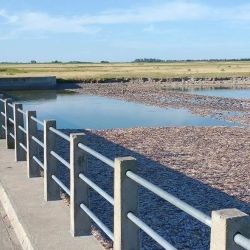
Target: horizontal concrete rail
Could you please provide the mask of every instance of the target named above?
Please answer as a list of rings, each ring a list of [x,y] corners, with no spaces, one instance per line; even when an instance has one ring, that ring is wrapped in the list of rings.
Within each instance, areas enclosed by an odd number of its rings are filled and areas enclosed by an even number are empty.
[[[216,211],[212,211],[212,217],[191,206],[145,179],[141,176],[137,174],[137,160],[131,157],[123,157],[112,160],[87,146],[86,138],[85,134],[70,134],[70,136],[63,133],[56,128],[56,121],[40,121],[36,116],[36,111],[23,111],[21,104],[12,104],[12,100],[0,98],[0,134],[2,139],[6,138],[6,142],[7,148],[15,148],[16,162],[27,160],[28,177],[32,179],[34,177],[39,177],[42,169],[44,172],[44,178],[43,182],[44,196],[45,201],[51,201],[60,200],[60,190],[64,191],[70,198],[70,228],[71,234],[75,237],[89,235],[91,230],[91,221],[95,222],[98,226],[114,243],[114,250],[140,249],[139,230],[142,230],[151,237],[161,246],[165,249],[173,250],[176,249],[170,242],[168,242],[148,225],[143,222],[138,216],[138,187],[144,187],[155,194],[201,222],[205,225],[211,228],[211,239],[210,246],[212,250],[223,249],[225,250],[244,249],[250,250],[250,216],[236,209],[228,209]],[[112,197],[86,176],[88,166],[87,161],[89,155],[90,155],[110,166],[114,171],[114,197]],[[89,209],[89,187],[96,192],[110,203],[114,208],[114,233]],[[70,143],[70,162],[66,161],[63,157],[56,153],[58,145],[57,141],[58,137],[62,138]],[[58,165],[60,163],[67,167],[70,172],[70,187],[68,187],[58,178]],[[40,125],[44,131],[44,141],[38,138],[38,125]],[[44,156],[42,160],[37,153],[38,146],[44,149]],[[26,120],[26,128],[24,125],[24,117]],[[55,216],[59,213],[55,213],[51,216]],[[36,199],[31,196],[30,199]],[[88,249],[93,249],[88,246]]]
[[[27,178],[26,162],[13,162],[14,150],[7,150],[4,141],[0,139],[0,200],[10,220],[23,249],[45,250],[81,250],[103,250],[103,248],[98,240],[94,236],[90,235],[74,238],[69,234],[70,212],[63,202],[43,202],[43,187],[44,183],[42,178]],[[5,250],[1,245],[0,250]]]

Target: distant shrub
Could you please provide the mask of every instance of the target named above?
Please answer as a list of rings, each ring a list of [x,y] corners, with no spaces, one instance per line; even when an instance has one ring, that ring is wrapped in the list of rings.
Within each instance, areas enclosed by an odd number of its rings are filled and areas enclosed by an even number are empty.
[[[159,62],[167,62],[164,60],[153,58],[143,58],[141,59],[136,59],[132,62],[139,63],[144,62],[148,63]]]
[[[63,62],[56,60],[54,61],[53,61],[50,63],[58,64]]]

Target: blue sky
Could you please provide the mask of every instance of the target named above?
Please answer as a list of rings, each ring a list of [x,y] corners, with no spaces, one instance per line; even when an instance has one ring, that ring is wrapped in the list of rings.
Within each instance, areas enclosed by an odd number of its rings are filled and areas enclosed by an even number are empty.
[[[66,61],[72,60],[91,61],[109,60],[114,61],[130,61],[137,58],[186,59],[221,58],[250,58],[250,1],[246,0],[205,0],[201,1],[195,0],[176,0],[122,0],[76,0],[72,1],[60,0],[44,0],[40,1],[30,0],[0,0],[0,61],[28,61],[32,60],[43,61],[59,60]]]

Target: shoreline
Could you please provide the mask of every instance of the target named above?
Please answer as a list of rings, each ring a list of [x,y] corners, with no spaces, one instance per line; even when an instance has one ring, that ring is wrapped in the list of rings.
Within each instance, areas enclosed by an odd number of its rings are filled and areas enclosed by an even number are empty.
[[[245,99],[227,98],[211,96],[199,95],[183,91],[177,91],[172,89],[177,87],[183,89],[183,85],[172,83],[157,83],[149,82],[143,83],[134,81],[127,83],[90,83],[68,84],[63,84],[57,87],[59,89],[63,89],[71,92],[103,96],[123,100],[166,108],[182,108],[190,110],[192,113],[204,116],[209,116],[216,119],[223,119],[227,121],[236,122],[246,126],[250,126],[250,99]],[[196,86],[192,85],[192,89],[197,88],[210,88],[210,85],[202,84],[197,84]],[[250,88],[250,84],[241,83],[233,86],[236,88],[246,88],[245,85]],[[223,83],[229,88],[231,88],[229,84]],[[219,88],[217,84],[214,88]]]
[[[241,88],[241,86],[250,88],[250,76],[233,76],[225,77],[227,76],[209,77],[200,77],[184,76],[182,77],[152,78],[151,77],[131,78],[127,77],[113,78],[99,78],[101,79],[95,78],[84,79],[76,78],[68,79],[58,78],[57,80],[58,84],[82,83],[84,84],[93,83],[101,84],[104,83],[110,84],[111,83],[133,83],[140,84],[144,83],[153,84],[159,84],[166,83],[172,86],[179,85],[177,86],[187,85],[194,86],[199,85],[199,87],[205,86],[209,86],[220,87],[220,84],[226,87],[226,86],[230,87],[235,85],[236,88]]]
[[[98,130],[77,130],[63,129],[64,133],[85,132],[87,145],[110,159],[125,156],[132,156],[138,160],[138,174],[175,196],[210,216],[211,211],[216,210],[235,207],[246,213],[250,214],[249,175],[250,128],[236,127],[186,127],[167,127]],[[167,108],[172,107],[187,108],[193,112],[203,115],[222,115],[218,118],[224,119],[225,112],[239,112],[250,113],[250,100],[202,96],[165,89],[164,85],[148,83],[135,83],[125,84],[111,83],[109,84],[88,84],[66,85],[62,88],[73,92],[105,96]],[[146,190],[139,188],[139,217],[167,240],[180,249],[209,249],[210,230],[202,224]],[[93,157],[89,157],[89,169],[87,175],[91,180],[112,196],[113,192],[113,170]],[[113,211],[109,204],[97,194],[91,190],[90,195],[91,204],[90,208],[111,231],[113,227]],[[94,236],[100,240],[106,249],[112,249],[111,241],[94,225],[92,232]],[[144,250],[151,249],[160,250],[156,243],[141,231],[141,240]],[[69,161],[69,145],[65,140],[58,138],[60,147],[57,151],[65,160]],[[69,183],[69,172],[64,166],[60,165],[60,178],[67,186]]]

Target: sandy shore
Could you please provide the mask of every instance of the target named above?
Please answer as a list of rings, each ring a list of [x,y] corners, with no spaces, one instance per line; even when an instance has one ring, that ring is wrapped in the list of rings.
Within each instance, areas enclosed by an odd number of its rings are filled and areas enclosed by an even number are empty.
[[[120,156],[132,156],[137,159],[139,167],[138,173],[143,177],[191,205],[210,215],[211,211],[224,208],[237,208],[250,214],[250,176],[249,171],[250,153],[250,129],[237,127],[183,127],[179,128],[149,128],[117,129],[101,131],[86,131],[89,146],[111,159]],[[179,249],[209,249],[210,229],[196,220],[187,215],[143,188],[139,190],[139,217],[175,246]],[[113,196],[113,170],[108,166],[89,156],[89,178]],[[113,211],[112,206],[94,192],[91,192],[91,208],[112,231],[113,225]],[[162,249],[145,234],[141,232],[142,249]],[[63,141],[58,142],[62,145],[60,154],[69,161],[69,144]],[[107,248],[111,247],[110,241],[97,229],[92,232],[99,237],[103,238]],[[61,177],[65,183],[69,183],[69,172],[62,166]],[[75,131],[66,130],[67,133]]]
[[[231,80],[230,83],[224,81],[213,83],[212,81],[201,84],[199,81],[194,83],[193,86],[191,83],[161,82],[150,81],[146,82],[140,81],[134,81],[123,83],[88,83],[75,85],[66,84],[62,84],[61,88],[67,89],[74,92],[81,93],[104,96],[152,105],[168,108],[168,107],[177,108],[185,108],[196,114],[204,116],[211,116],[217,119],[224,119],[230,121],[238,122],[244,125],[250,125],[250,100],[242,99],[225,98],[209,96],[204,96],[173,90],[174,89],[185,89],[190,87],[195,88],[218,87],[246,88],[250,87],[247,80],[240,81],[239,78],[237,82]]]

